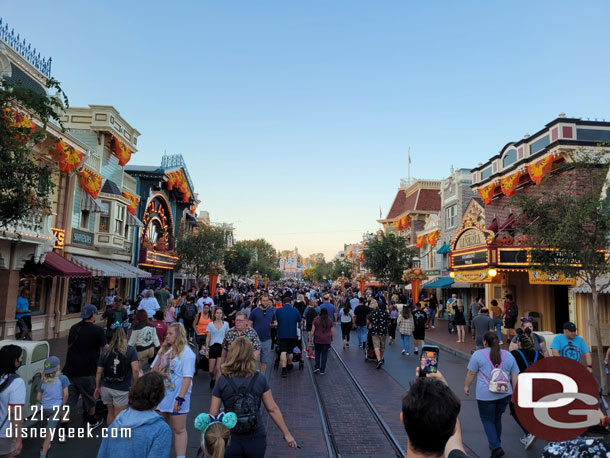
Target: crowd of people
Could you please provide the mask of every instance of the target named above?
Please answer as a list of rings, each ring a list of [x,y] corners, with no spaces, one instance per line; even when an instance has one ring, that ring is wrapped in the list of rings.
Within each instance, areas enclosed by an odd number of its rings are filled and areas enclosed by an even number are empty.
[[[433,295],[414,303],[398,292],[389,294],[320,288],[277,285],[268,289],[251,287],[222,287],[213,299],[206,289],[170,292],[167,287],[142,291],[139,301],[130,304],[109,291],[102,314],[93,304],[82,307],[81,320],[69,330],[67,356],[62,370],[60,359],[54,355],[45,360],[43,382],[38,390],[38,400],[47,414],[45,428],[66,428],[74,419],[79,398],[82,406],[82,420],[94,429],[105,421],[110,430],[131,427],[131,438],[104,438],[97,457],[169,457],[172,440],[177,458],[186,456],[188,435],[194,426],[187,424],[187,414],[192,411],[191,399],[193,379],[199,369],[208,373],[212,400],[207,411],[197,416],[194,427],[201,436],[201,448],[205,457],[265,456],[267,434],[260,419],[260,406],[264,407],[290,447],[298,447],[274,399],[266,375],[268,365],[274,362],[284,380],[297,363],[311,357],[315,376],[326,374],[329,349],[337,327],[344,349],[349,347],[353,330],[359,347],[375,356],[377,370],[383,366],[386,347],[400,341],[402,355],[418,354],[425,344],[426,330],[435,327],[435,317],[446,309],[457,331],[459,343],[464,341],[467,312],[476,345],[465,374],[464,394],[469,397],[471,383],[476,380],[476,401],[492,458],[504,456],[501,439],[502,415],[507,407],[523,432],[523,447],[529,450],[536,439],[518,420],[511,397],[519,373],[549,354],[544,341],[534,333],[532,320],[524,316],[514,336],[506,335],[507,350],[502,349],[502,334],[497,319],[512,320],[511,304],[503,310],[492,300],[489,309],[477,298],[466,313],[460,299],[453,296],[442,307]],[[416,378],[403,399],[401,417],[409,438],[408,456],[464,456],[459,421],[460,402],[439,371]],[[13,408],[25,394],[24,382],[15,373],[23,356],[20,346],[8,345],[0,349],[0,407]],[[591,370],[590,353],[583,339],[577,336],[574,323],[566,323],[563,334],[557,336],[551,346],[552,353],[580,361],[582,357]],[[0,457],[13,455],[21,450],[21,439],[9,440],[0,434]],[[59,420],[48,413],[63,406],[71,406]],[[46,458],[51,436],[43,442],[39,457]],[[98,413],[99,401],[106,407],[105,417]]]

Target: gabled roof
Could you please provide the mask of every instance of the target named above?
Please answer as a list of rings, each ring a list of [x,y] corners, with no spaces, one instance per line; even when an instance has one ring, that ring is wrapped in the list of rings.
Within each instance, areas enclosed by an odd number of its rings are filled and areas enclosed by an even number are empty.
[[[103,193],[122,196],[122,193],[118,186],[112,181],[110,179],[106,179],[106,180],[101,190],[102,194]]]
[[[408,195],[407,194],[405,189],[399,189],[392,205],[386,219],[393,219],[407,212],[438,212],[441,208],[441,201],[439,191],[438,189],[418,189]]]

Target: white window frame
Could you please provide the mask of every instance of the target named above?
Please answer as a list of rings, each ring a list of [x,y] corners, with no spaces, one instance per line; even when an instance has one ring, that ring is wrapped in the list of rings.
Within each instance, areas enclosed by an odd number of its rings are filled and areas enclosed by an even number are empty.
[[[114,230],[115,234],[122,236],[124,235],[125,213],[126,209],[126,205],[117,204],[116,209],[114,220],[115,222],[115,226]]]
[[[448,229],[452,229],[456,227],[457,227],[457,203],[452,205],[445,208],[445,228]],[[450,210],[453,210],[452,214],[450,214]]]

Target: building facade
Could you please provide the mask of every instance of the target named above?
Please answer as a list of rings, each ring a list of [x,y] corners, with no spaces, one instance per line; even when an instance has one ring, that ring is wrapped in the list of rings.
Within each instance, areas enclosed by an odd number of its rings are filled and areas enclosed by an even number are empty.
[[[569,288],[575,285],[573,280],[560,277],[550,277],[537,270],[530,263],[527,240],[518,233],[518,216],[512,201],[513,195],[538,193],[542,191],[561,192],[558,173],[566,174],[575,183],[586,178],[570,172],[558,172],[558,166],[569,159],[569,153],[577,148],[598,148],[599,144],[610,139],[610,123],[589,121],[565,117],[561,115],[535,134],[507,144],[500,152],[485,163],[472,170],[472,187],[480,196],[485,207],[483,219],[465,218],[451,243],[450,268],[456,281],[485,285],[486,303],[495,298],[501,304],[506,293],[510,293],[518,303],[520,316],[532,316],[535,326],[540,331],[561,332],[563,323],[569,320],[576,321],[581,335],[589,335],[587,311],[582,307],[577,307]]]

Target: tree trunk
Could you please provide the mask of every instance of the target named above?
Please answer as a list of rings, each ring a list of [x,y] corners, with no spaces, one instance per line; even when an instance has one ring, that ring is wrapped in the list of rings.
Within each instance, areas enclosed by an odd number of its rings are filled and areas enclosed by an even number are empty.
[[[596,286],[596,278],[591,282],[592,300],[593,318],[595,334],[596,352],[598,360],[598,373],[600,384],[604,393],[608,393],[607,384],[607,379],[604,368],[604,359],[603,346],[600,321],[599,317],[598,300],[598,292]]]

